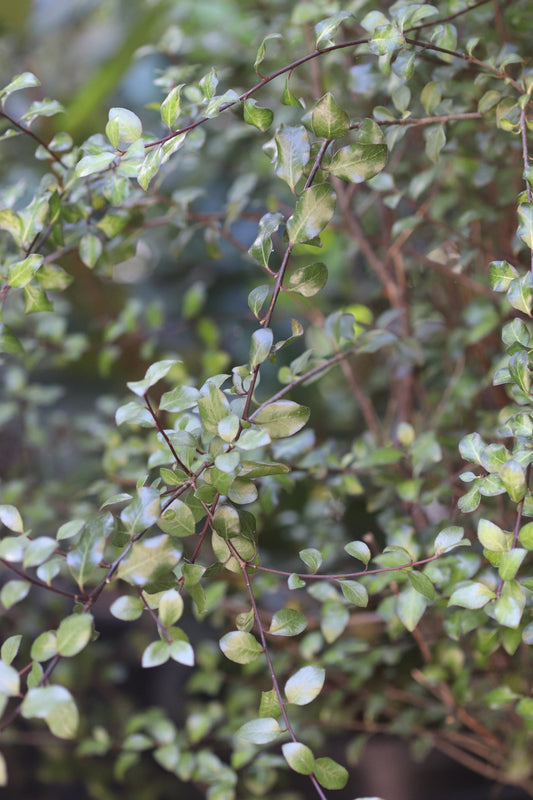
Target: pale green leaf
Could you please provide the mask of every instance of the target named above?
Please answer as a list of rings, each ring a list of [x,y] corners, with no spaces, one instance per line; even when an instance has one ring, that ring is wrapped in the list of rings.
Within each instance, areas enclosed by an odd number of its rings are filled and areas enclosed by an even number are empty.
[[[306,705],[312,702],[320,693],[323,687],[325,679],[325,670],[321,667],[310,665],[301,668],[293,675],[289,678],[285,685],[285,693],[288,702],[297,705]]]
[[[280,735],[282,731],[277,720],[273,718],[266,717],[253,720],[245,724],[238,730],[237,735],[239,738],[256,745],[266,744],[275,741]]]
[[[295,636],[303,632],[306,628],[308,623],[306,618],[302,613],[295,609],[287,608],[274,613],[269,630],[270,634],[278,636]]]
[[[230,660],[240,664],[247,664],[256,660],[263,652],[263,648],[251,633],[240,631],[232,631],[223,636],[220,641],[220,647],[225,656]]]
[[[73,614],[63,619],[58,627],[56,637],[58,653],[64,657],[71,657],[76,655],[84,649],[91,639],[93,632],[93,618],[91,614],[85,613],[81,614]]]
[[[310,748],[303,744],[298,742],[288,742],[282,745],[282,751],[285,758],[291,769],[300,774],[309,775],[314,772],[315,760],[313,754]]]

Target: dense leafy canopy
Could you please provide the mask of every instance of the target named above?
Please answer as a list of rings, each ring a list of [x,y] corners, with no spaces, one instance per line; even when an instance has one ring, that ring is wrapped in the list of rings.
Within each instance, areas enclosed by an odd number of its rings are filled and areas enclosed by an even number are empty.
[[[370,735],[384,730],[407,735],[419,756],[434,746],[495,782],[515,784],[533,796],[532,658],[533,443],[530,326],[533,304],[533,170],[530,163],[533,75],[528,53],[533,14],[529,3],[445,3],[303,2],[263,4],[198,2],[185,16],[181,4],[138,1],[116,18],[128,31],[114,57],[102,64],[65,105],[46,98],[46,79],[27,70],[7,79],[0,95],[3,182],[0,213],[1,382],[0,557],[5,634],[0,654],[0,725],[10,734],[0,761],[0,784],[18,772],[15,746],[30,726],[41,733],[51,782],[95,762],[107,765],[87,781],[90,797],[108,797],[112,781],[146,776],[137,798],[155,797],[153,759],[177,786],[195,786],[210,800],[259,797],[299,798],[290,775],[305,776],[308,797],[351,788],[349,774]],[[135,55],[156,78],[149,98],[110,96]],[[132,664],[141,667],[142,690],[134,700],[120,686]],[[155,701],[145,701],[153,674],[172,676]],[[56,738],[77,741],[76,750],[58,750]],[[331,738],[343,734],[345,747],[331,753]]]

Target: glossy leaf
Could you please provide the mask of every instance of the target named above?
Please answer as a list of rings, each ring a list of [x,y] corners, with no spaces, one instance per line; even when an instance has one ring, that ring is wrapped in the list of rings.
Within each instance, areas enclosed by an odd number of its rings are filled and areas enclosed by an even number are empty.
[[[272,439],[278,439],[291,436],[303,428],[308,420],[310,412],[309,409],[292,401],[284,400],[280,400],[271,403],[254,416],[254,423],[266,430]]]
[[[16,507],[12,505],[0,505],[0,523],[10,530],[16,533],[23,533],[23,522],[20,513]]]
[[[81,614],[73,614],[63,619],[60,624],[57,630],[56,637],[57,649],[59,654],[64,657],[71,657],[76,655],[84,649],[91,639],[93,631],[93,618],[91,614],[85,613]]]
[[[118,577],[138,587],[145,586],[157,573],[170,571],[179,561],[181,557],[181,551],[177,549],[169,536],[163,534],[159,536],[141,540],[133,544],[132,548],[127,556],[119,565],[117,573]]]
[[[310,141],[306,129],[302,126],[293,127],[285,126],[276,133],[275,140],[277,151],[276,175],[286,182],[293,191],[297,182],[303,174],[303,170],[310,158]]]
[[[244,104],[244,121],[249,124],[252,125],[262,132],[266,131],[272,123],[274,117],[273,112],[269,109],[258,106],[256,101],[253,97],[252,99],[247,99]]]
[[[303,632],[306,628],[308,623],[306,618],[302,613],[295,609],[287,608],[277,612],[273,615],[269,631],[270,635],[283,636],[295,636]]]
[[[239,631],[233,631],[223,636],[220,641],[220,647],[225,656],[230,660],[240,664],[247,664],[256,660],[263,652],[263,648],[251,633]]]
[[[269,356],[272,348],[273,340],[273,333],[271,329],[267,328],[261,328],[253,332],[251,339],[251,346],[249,359],[251,368],[254,368],[264,362]]]
[[[306,242],[318,236],[331,220],[335,207],[335,192],[329,184],[322,183],[314,185],[304,191],[297,201],[294,212],[287,222],[287,231],[292,244]]]
[[[195,519],[193,513],[187,504],[179,499],[175,499],[165,510],[157,520],[157,524],[160,529],[171,536],[182,537],[187,537],[194,534],[195,530]]]
[[[276,740],[282,732],[279,724],[276,719],[267,717],[253,720],[245,724],[238,730],[237,735],[239,738],[256,745],[267,744]]]
[[[474,609],[482,608],[491,600],[495,597],[494,592],[485,585],[479,582],[470,582],[456,589],[452,594],[449,601],[449,605],[458,605],[465,608]]]
[[[321,262],[316,262],[311,264],[297,269],[290,275],[287,287],[288,291],[293,291],[305,297],[311,297],[318,293],[325,285],[327,281],[328,275],[327,267]]]
[[[288,702],[297,705],[306,705],[312,702],[320,693],[323,687],[325,679],[325,669],[315,666],[307,666],[301,668],[293,675],[288,679],[285,685],[285,693]]]
[[[358,143],[341,148],[334,155],[329,168],[332,174],[349,182],[358,183],[371,179],[385,168],[388,156],[388,147],[384,144],[362,144]]]
[[[289,766],[297,773],[305,775],[309,775],[314,771],[315,761],[313,754],[310,748],[299,742],[288,742],[282,745],[282,752]]]
[[[349,130],[350,123],[349,118],[345,111],[338,106],[335,101],[332,94],[328,92],[317,102],[313,110],[312,117],[312,123],[313,131],[316,136],[331,140],[344,136]]]
[[[329,790],[336,790],[344,788],[348,781],[348,771],[342,766],[329,757],[323,757],[315,760],[314,771],[315,776],[320,784],[325,788]]]
[[[353,580],[342,580],[340,584],[344,597],[351,603],[358,607],[364,608],[367,607],[369,599],[367,589],[360,583]]]

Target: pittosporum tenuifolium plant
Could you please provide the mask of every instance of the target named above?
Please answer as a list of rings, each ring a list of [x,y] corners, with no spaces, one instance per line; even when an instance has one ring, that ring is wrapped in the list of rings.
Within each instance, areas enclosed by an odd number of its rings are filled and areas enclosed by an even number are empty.
[[[2,489],[0,554],[5,637],[1,648],[0,697],[6,741],[1,782],[29,730],[39,732],[51,779],[87,773],[91,796],[105,797],[112,780],[152,774],[153,759],[179,785],[195,785],[206,799],[328,797],[345,787],[370,735],[385,731],[408,737],[418,757],[434,747],[495,782],[518,785],[533,797],[532,597],[533,499],[530,487],[533,432],[530,325],[533,302],[533,179],[528,140],[533,126],[529,42],[533,14],[529,3],[397,3],[385,9],[359,0],[347,4],[299,3],[274,17],[280,29],[266,28],[249,68],[228,52],[228,63],[211,66],[176,56],[185,41],[169,7],[158,8],[169,25],[160,43],[153,101],[145,108],[111,107],[105,128],[75,145],[81,118],[42,94],[32,72],[16,75],[0,92],[5,184],[1,204]],[[140,663],[139,705],[121,691],[121,680]],[[166,692],[149,695],[157,667],[174,663]],[[10,163],[33,153],[37,161],[26,185]],[[291,781],[291,771],[308,778],[303,796]],[[157,770],[140,792],[153,792],[162,774]],[[78,742],[59,752],[56,738]]]

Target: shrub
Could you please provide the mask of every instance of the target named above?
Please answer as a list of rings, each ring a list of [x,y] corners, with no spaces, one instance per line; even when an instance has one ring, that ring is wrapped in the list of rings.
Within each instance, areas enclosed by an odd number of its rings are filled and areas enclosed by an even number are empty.
[[[135,796],[152,796],[161,773],[150,773],[150,758],[182,784],[193,784],[210,800],[290,794],[289,771],[308,777],[306,797],[344,788],[368,737],[382,731],[406,735],[419,756],[434,747],[495,782],[514,784],[533,796],[531,687],[533,503],[529,477],[533,458],[529,320],[533,303],[533,176],[528,151],[533,74],[527,56],[530,5],[519,1],[503,8],[483,0],[469,8],[396,3],[383,11],[357,1],[325,18],[324,3],[298,3],[284,20],[283,36],[265,25],[251,72],[231,60],[235,89],[216,67],[204,72],[174,58],[178,28],[168,29],[157,52],[166,57],[149,109],[110,108],[106,128],[78,145],[62,130],[46,135],[63,106],[33,93],[40,81],[29,71],[16,76],[1,92],[5,152],[36,152],[38,179],[25,189],[17,178],[4,192],[0,220],[2,251],[3,450],[0,558],[6,637],[1,649],[0,688],[8,744],[24,743],[26,730],[50,731],[41,744],[46,781],[82,774],[91,796],[106,796],[111,779],[150,774]],[[142,666],[133,698],[120,688],[135,661]],[[153,669],[174,663],[174,670],[157,670],[166,687],[154,701]],[[58,749],[55,738],[77,741],[77,749]]]

